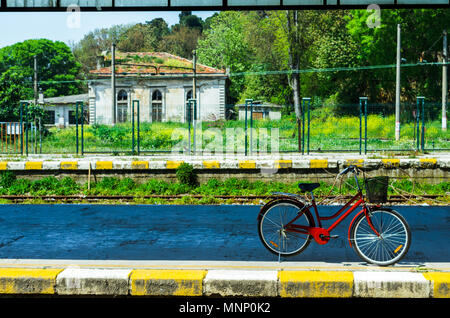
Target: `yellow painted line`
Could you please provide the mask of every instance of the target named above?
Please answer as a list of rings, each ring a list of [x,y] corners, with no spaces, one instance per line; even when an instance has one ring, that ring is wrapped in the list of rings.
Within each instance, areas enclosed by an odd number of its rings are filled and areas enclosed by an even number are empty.
[[[450,273],[446,272],[445,273],[441,272],[430,272],[428,273],[423,273],[423,276],[428,280],[432,282],[433,292],[433,297],[436,298],[450,298]]]
[[[132,169],[148,169],[149,167],[149,162],[147,161],[132,161],[131,165],[132,167]]]
[[[60,168],[63,170],[77,170],[78,166],[78,163],[75,161],[67,161],[65,162],[61,162],[60,164]]]
[[[399,167],[400,159],[382,159],[383,166],[387,168],[395,167]]]
[[[206,169],[219,169],[220,167],[220,162],[218,161],[203,161],[203,167]]]
[[[437,164],[437,159],[435,158],[421,158],[420,161],[420,167],[424,168],[433,167]]]
[[[39,161],[40,162],[37,161],[33,162],[26,162],[25,165],[25,169],[28,170],[42,170],[42,167],[43,163]]]
[[[20,268],[0,268],[0,294],[55,294],[56,276],[64,269],[42,269]]]
[[[169,169],[176,169],[185,161],[167,161],[166,164],[166,168]]]
[[[96,164],[96,169],[103,170],[111,170],[113,167],[113,162],[111,161],[97,161]]]
[[[328,159],[311,159],[310,162],[310,168],[328,168]]]
[[[169,295],[174,296],[202,296],[203,290],[203,280],[207,272],[206,270],[168,270],[163,269],[159,270],[133,270],[130,277],[131,283],[131,295],[137,295],[142,296],[146,295],[161,296],[165,296]]]
[[[279,169],[283,169],[292,168],[292,160],[275,160],[275,167]]]
[[[344,161],[344,166],[349,166],[353,165],[357,167],[363,167],[364,163],[364,159],[348,159]]]
[[[239,168],[242,169],[255,169],[256,167],[256,162],[253,160],[239,160]]]
[[[279,271],[278,277],[280,282],[280,296],[283,297],[336,297],[352,297],[353,293],[353,272],[333,271],[286,271]]]
[[[7,162],[0,162],[0,170],[7,170]]]

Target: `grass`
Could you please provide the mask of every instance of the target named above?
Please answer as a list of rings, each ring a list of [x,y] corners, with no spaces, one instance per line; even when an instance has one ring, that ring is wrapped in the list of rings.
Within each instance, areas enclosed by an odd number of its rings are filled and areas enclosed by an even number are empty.
[[[91,183],[89,189],[87,184],[79,184],[69,177],[59,179],[52,176],[33,181],[26,179],[20,179],[8,170],[0,176],[0,195],[29,195],[34,196],[57,195],[102,195],[106,196],[125,195],[135,196],[137,203],[148,203],[157,204],[168,203],[162,198],[143,198],[150,195],[184,195],[172,203],[179,204],[206,204],[227,203],[227,200],[220,200],[215,196],[228,195],[248,195],[267,196],[275,192],[284,192],[300,194],[297,181],[291,183],[270,181],[266,182],[260,181],[252,182],[244,179],[230,178],[223,181],[213,178],[202,184],[188,184],[180,182],[170,182],[162,180],[153,179],[140,183],[128,177],[123,178],[111,177],[106,177],[96,182]],[[448,195],[450,191],[450,182],[443,182],[436,184],[415,183],[409,180],[392,181],[388,194],[395,194],[399,191],[419,196],[429,194],[440,196],[439,202],[450,204],[450,199]],[[356,194],[354,180],[350,179],[350,181],[334,187],[329,184],[322,182],[320,187],[315,191],[315,195],[319,198],[325,195],[339,195]],[[198,195],[204,196],[200,200],[191,196]]]
[[[359,151],[359,144],[360,124],[358,116],[337,116],[321,109],[316,109],[311,112],[309,147],[311,151]],[[278,120],[270,120],[262,119],[253,121],[253,150],[261,153],[273,151],[287,152],[298,151],[298,129],[295,116],[291,115]],[[367,121],[367,146],[369,151],[394,150],[416,150],[416,127],[414,121],[402,123],[400,141],[395,141],[395,115],[386,116],[370,114]],[[184,123],[166,122],[160,123],[140,123],[140,151],[173,151],[184,152],[188,147],[188,125]],[[114,126],[96,124],[84,126],[84,151],[89,152],[129,153],[132,149],[132,123],[122,123]],[[221,152],[232,150],[236,152],[243,152],[245,148],[245,123],[241,120],[202,122],[201,127],[203,134],[202,149],[206,151]],[[76,153],[76,132],[75,127],[61,129],[54,127],[49,129],[49,134],[43,138],[42,147],[42,153]],[[442,131],[440,120],[426,121],[425,149],[448,149],[450,140],[450,130]],[[365,123],[363,119],[362,126],[362,146],[364,150]],[[307,132],[309,127],[305,127],[305,149],[308,145]],[[137,132],[135,132],[135,150],[137,150]],[[78,144],[81,151],[81,137]],[[191,146],[194,139],[191,135]],[[200,142],[198,136],[197,146]],[[250,131],[248,137],[250,141]],[[30,137],[30,146],[32,142]]]

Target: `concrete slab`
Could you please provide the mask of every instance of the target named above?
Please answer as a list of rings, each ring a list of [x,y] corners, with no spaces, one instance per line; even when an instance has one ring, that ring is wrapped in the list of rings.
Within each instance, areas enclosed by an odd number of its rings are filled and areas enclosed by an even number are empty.
[[[204,281],[204,294],[207,296],[221,295],[219,296],[234,296],[257,297],[263,295],[270,297],[274,297],[278,295],[278,278],[277,280],[278,271],[270,270],[263,271],[259,270],[209,270]]]
[[[429,298],[431,290],[429,281],[421,273],[401,272],[355,272],[354,275],[355,297],[384,298]]]
[[[65,295],[127,295],[129,287],[128,281],[132,270],[130,269],[97,269],[75,268],[67,268],[58,275],[56,283],[56,290],[58,294]]]

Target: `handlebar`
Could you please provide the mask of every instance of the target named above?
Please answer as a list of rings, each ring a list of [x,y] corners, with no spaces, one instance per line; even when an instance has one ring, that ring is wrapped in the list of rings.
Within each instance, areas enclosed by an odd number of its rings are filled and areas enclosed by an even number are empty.
[[[352,165],[349,166],[343,170],[338,174],[339,176],[342,175],[347,174],[352,169],[354,173],[358,174],[358,172],[356,168],[356,166]]]

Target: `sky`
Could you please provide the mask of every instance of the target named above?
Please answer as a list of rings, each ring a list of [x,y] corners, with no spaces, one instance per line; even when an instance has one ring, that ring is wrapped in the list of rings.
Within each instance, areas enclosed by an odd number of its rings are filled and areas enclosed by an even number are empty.
[[[38,13],[28,12],[23,13],[15,12],[0,12],[0,28],[1,32],[0,41],[0,48],[6,46],[29,39],[35,39],[44,38],[56,41],[62,41],[69,45],[77,42],[83,38],[85,34],[96,29],[109,27],[115,25],[144,22],[149,21],[155,18],[163,18],[170,26],[179,22],[179,12],[171,11],[165,12],[60,12],[42,12]],[[193,13],[204,20],[208,17],[213,15],[214,11],[193,11]]]

